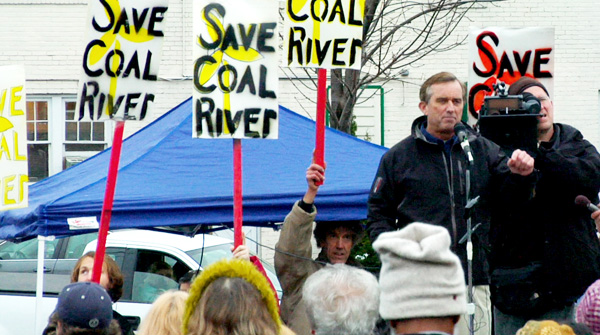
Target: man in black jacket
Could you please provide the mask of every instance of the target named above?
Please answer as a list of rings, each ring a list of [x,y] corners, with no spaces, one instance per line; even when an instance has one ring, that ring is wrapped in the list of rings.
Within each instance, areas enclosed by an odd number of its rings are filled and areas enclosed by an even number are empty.
[[[421,87],[419,108],[425,115],[418,118],[413,123],[411,135],[393,147],[383,156],[369,196],[367,228],[373,243],[382,232],[400,229],[413,222],[423,222],[445,227],[449,231],[452,242],[451,250],[457,254],[467,275],[467,244],[458,242],[467,232],[467,223],[465,209],[468,200],[480,196],[479,204],[470,212],[472,224],[482,223],[473,236],[474,247],[473,268],[474,300],[476,308],[474,331],[479,335],[491,334],[491,316],[488,289],[488,271],[485,250],[488,246],[487,239],[491,204],[498,205],[510,200],[527,199],[530,195],[533,183],[533,158],[523,151],[517,149],[509,160],[503,153],[499,146],[479,135],[466,125],[467,138],[473,155],[472,167],[454,131],[456,125],[460,123],[466,94],[466,87],[452,73],[442,72],[427,79]],[[457,334],[464,335],[469,334],[467,318],[462,318]]]
[[[521,206],[513,207],[511,211],[497,213],[492,222],[490,240],[492,247],[490,262],[492,273],[492,299],[494,310],[496,335],[512,335],[530,319],[574,319],[574,304],[590,284],[600,277],[600,247],[593,222],[587,209],[575,204],[574,200],[579,194],[588,197],[593,203],[597,203],[600,186],[600,155],[591,143],[585,140],[578,130],[570,126],[553,122],[554,116],[553,104],[545,86],[533,78],[523,77],[509,87],[509,95],[531,93],[539,99],[542,107],[538,119],[538,148],[535,158],[535,168],[538,172],[538,179],[533,197]]]

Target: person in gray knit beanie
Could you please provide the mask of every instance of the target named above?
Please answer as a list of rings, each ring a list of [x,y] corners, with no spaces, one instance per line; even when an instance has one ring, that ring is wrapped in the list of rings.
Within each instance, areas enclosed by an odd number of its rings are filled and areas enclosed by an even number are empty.
[[[465,294],[466,290],[463,271],[459,258],[450,251],[450,235],[444,227],[415,222],[398,231],[382,233],[373,244],[373,248],[379,254],[382,264],[379,280],[381,294],[379,312],[382,318],[389,321],[396,334],[427,332],[452,334],[454,326],[462,314],[466,313],[467,307]]]

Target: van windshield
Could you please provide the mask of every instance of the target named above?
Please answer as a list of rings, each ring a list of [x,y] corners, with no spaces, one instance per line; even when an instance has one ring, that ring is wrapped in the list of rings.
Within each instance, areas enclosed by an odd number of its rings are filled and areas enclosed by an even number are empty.
[[[228,243],[209,247],[196,249],[188,251],[187,254],[189,255],[203,268],[207,266],[224,258],[231,258],[232,254],[231,250],[232,244]]]

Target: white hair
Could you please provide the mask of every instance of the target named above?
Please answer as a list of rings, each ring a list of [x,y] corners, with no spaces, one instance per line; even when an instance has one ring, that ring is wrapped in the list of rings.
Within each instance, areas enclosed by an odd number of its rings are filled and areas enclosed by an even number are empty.
[[[379,287],[376,277],[367,271],[343,264],[328,265],[311,275],[306,281],[303,287],[303,297],[313,329],[317,335],[333,334],[356,335],[367,335],[372,334],[379,316],[378,312],[379,302]]]

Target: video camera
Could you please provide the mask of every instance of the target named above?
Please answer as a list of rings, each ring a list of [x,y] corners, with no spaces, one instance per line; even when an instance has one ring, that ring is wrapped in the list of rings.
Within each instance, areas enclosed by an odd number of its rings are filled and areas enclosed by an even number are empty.
[[[503,81],[493,85],[496,95],[494,96],[489,96],[485,97],[483,106],[480,112],[480,116],[486,115],[524,115],[539,114],[541,107],[540,101],[533,95],[531,93],[525,92],[520,95],[508,95],[506,85]]]
[[[479,117],[478,124],[480,133],[497,144],[509,155],[516,149],[526,150],[530,155],[535,156],[537,149],[537,128],[538,122],[537,118],[541,110],[541,103],[535,96],[527,92],[520,95],[508,95],[505,82],[500,82],[494,85],[496,96],[485,96],[484,103],[479,113]]]

